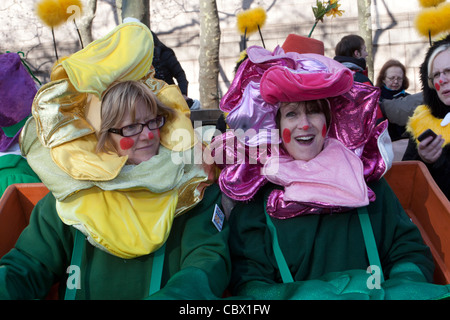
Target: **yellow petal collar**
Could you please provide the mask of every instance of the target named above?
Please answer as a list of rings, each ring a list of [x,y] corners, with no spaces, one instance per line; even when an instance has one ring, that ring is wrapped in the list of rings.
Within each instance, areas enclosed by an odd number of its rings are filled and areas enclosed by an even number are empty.
[[[56,202],[56,208],[59,216],[64,223],[75,227],[85,234],[91,244],[121,258],[130,259],[140,256],[149,254],[155,251],[164,244],[171,230],[178,198],[177,190],[173,190],[160,194],[156,194],[144,189],[123,191],[118,190],[105,191],[95,187],[77,193],[65,200]]]

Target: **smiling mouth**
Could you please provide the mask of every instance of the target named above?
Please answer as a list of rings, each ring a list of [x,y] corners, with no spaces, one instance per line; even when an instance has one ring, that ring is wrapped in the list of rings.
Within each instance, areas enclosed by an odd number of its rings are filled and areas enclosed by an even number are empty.
[[[304,135],[306,136],[301,136],[295,137],[295,139],[298,143],[303,144],[311,144],[313,141],[315,137],[314,135]]]
[[[144,150],[151,149],[152,145],[147,145],[143,146],[135,149],[138,150]]]

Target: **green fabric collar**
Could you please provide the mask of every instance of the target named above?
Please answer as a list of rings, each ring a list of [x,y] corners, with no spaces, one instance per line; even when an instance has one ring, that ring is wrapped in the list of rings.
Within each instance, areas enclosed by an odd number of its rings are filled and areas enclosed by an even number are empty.
[[[12,168],[16,167],[19,162],[22,158],[20,155],[12,154],[7,154],[0,157],[0,169]]]

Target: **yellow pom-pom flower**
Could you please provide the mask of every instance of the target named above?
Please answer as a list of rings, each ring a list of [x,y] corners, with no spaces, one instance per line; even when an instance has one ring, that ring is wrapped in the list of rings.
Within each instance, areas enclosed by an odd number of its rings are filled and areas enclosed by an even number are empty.
[[[419,4],[424,8],[435,7],[439,5],[441,3],[447,1],[445,0],[419,0]]]
[[[74,14],[81,14],[82,10],[82,4],[80,0],[43,0],[38,2],[36,6],[36,13],[43,23],[52,28],[56,27],[68,21],[69,18]],[[79,12],[77,9],[73,8],[75,10],[67,10],[71,6],[75,6],[79,8]]]
[[[38,2],[36,6],[36,11],[37,15],[41,20],[44,24],[52,28],[53,28],[65,22],[67,17],[63,11],[60,4],[57,0],[43,0]]]
[[[416,16],[415,21],[415,25],[417,30],[421,35],[428,36],[432,37],[446,31],[450,30],[450,3],[444,3],[435,8],[428,8],[423,10]]]
[[[246,34],[248,35],[255,32],[264,25],[266,18],[266,12],[261,6],[256,8],[247,10],[237,14],[237,25],[238,29],[241,34]]]
[[[61,9],[64,10],[64,14],[66,15],[66,19],[68,19],[74,14],[81,14],[83,9],[83,6],[80,0],[58,0],[60,4]],[[72,6],[78,7],[78,9],[74,8],[70,8],[73,10],[67,9]]]

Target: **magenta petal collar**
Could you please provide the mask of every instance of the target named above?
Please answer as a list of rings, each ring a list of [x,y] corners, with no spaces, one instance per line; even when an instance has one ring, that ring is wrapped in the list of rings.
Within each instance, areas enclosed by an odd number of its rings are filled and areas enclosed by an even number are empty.
[[[270,182],[284,187],[284,201],[293,201],[321,207],[347,207],[351,208],[364,206],[369,204],[368,189],[364,177],[364,170],[362,162],[356,155],[345,147],[342,143],[335,139],[330,138],[326,140],[324,149],[318,156],[309,161],[296,160],[289,156],[271,157],[263,167],[263,174]]]

